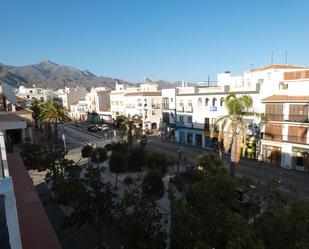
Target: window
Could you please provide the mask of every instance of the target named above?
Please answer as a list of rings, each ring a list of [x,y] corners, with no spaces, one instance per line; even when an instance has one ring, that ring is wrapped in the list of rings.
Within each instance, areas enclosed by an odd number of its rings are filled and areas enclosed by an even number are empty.
[[[163,109],[169,109],[169,105],[168,98],[166,97],[164,98],[163,99]]]
[[[173,98],[171,98],[170,102],[173,102]]]
[[[205,106],[208,106],[209,103],[209,99],[207,98],[205,98]]]
[[[224,103],[225,99],[222,97],[220,100],[220,106],[222,107]]]
[[[188,100],[188,106],[191,107],[192,107],[192,100]]]
[[[154,110],[152,110],[152,116],[156,115],[156,111]]]
[[[289,107],[289,121],[296,122],[309,122],[308,115],[308,106],[306,105],[292,105],[292,103]]]
[[[201,106],[202,104],[202,98],[198,98],[198,106]]]
[[[307,139],[307,127],[291,126],[289,126],[288,129],[288,141],[290,142],[301,143],[305,144]]]
[[[266,109],[265,114],[267,117],[269,121],[283,121],[283,105],[281,104],[266,104]]]
[[[179,122],[182,123],[184,122],[184,117],[181,115],[179,115]]]
[[[188,116],[188,123],[192,123],[192,116]]]
[[[216,101],[218,100],[214,97],[212,100],[212,106],[216,106]]]
[[[271,124],[267,123],[265,129],[265,134],[264,138],[268,140],[278,141],[282,141],[282,125]]]
[[[280,82],[279,85],[279,90],[287,90],[288,88],[288,84],[283,82]]]

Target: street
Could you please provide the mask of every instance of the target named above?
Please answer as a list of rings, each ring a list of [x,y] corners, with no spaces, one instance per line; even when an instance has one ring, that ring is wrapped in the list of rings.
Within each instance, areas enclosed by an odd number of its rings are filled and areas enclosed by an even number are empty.
[[[245,176],[250,177],[257,181],[262,187],[267,187],[268,183],[273,180],[281,181],[280,182],[278,189],[284,193],[291,195],[301,196],[309,199],[309,174],[304,172],[300,172],[292,170],[288,170],[264,163],[260,166],[256,160],[242,159],[239,166],[236,167],[236,176],[238,177]],[[77,128],[66,124],[65,128],[67,145],[69,152],[69,157],[75,160],[81,160],[80,152],[81,148],[88,143],[103,147],[112,141],[118,141],[119,137],[107,137],[105,132],[89,132],[82,128]],[[213,153],[202,148],[194,147],[167,141],[163,141],[157,136],[148,136],[148,141],[147,148],[160,150],[177,157],[177,151],[179,148],[183,148],[184,153],[187,158],[187,166],[196,166],[196,160],[198,155],[205,153]],[[229,159],[229,156],[224,154],[224,158],[228,163]],[[107,133],[110,136],[110,132]]]
[[[257,161],[248,159],[242,159],[239,166],[236,167],[236,177],[246,176],[250,177],[259,182],[262,187],[266,187],[271,180],[280,180],[281,183],[278,189],[283,192],[287,194],[296,195],[292,191],[296,191],[297,195],[309,199],[309,173],[301,172],[293,170],[287,170],[283,168],[274,166],[264,163],[260,166]],[[181,144],[173,142],[163,141],[158,137],[153,136],[148,138],[148,148],[156,149],[175,155],[173,156],[177,156],[177,151],[181,146],[186,156],[188,165],[196,166],[196,160],[198,155],[205,153],[214,153],[209,151],[202,148],[194,147]],[[229,159],[229,156],[224,154],[224,158],[228,163]]]

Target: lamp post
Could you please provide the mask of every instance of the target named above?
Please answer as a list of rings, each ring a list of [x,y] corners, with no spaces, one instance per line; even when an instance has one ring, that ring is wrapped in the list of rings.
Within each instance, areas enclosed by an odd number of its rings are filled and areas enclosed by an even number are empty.
[[[98,150],[97,151],[96,156],[98,169],[100,166],[100,154]]]

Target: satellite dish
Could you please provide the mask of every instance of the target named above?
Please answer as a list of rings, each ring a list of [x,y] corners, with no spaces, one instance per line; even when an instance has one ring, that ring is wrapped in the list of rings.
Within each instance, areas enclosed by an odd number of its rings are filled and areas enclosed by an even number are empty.
[[[3,82],[1,83],[2,91],[5,97],[11,104],[16,105],[17,103],[17,99],[15,94],[12,88],[12,87],[7,84]]]

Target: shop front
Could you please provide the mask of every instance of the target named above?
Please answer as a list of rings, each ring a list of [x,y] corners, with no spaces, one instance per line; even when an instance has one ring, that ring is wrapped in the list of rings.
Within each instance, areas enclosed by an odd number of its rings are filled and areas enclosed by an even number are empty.
[[[264,161],[271,164],[275,166],[281,166],[281,147],[274,146],[268,145],[263,145],[263,161]]]
[[[309,149],[302,148],[296,147],[292,147],[292,168],[297,170],[309,172]]]

